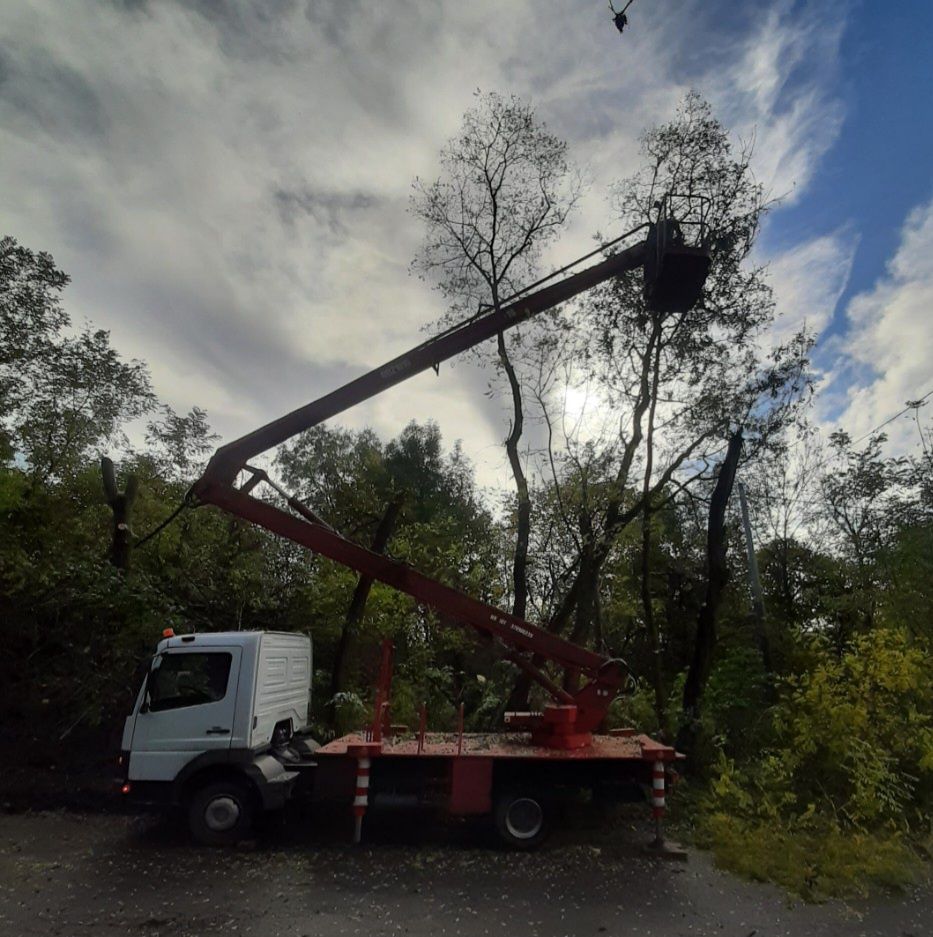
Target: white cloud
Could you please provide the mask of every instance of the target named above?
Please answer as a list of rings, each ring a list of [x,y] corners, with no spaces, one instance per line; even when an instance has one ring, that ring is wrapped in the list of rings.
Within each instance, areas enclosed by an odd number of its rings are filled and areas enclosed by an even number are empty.
[[[906,401],[918,398],[933,388],[933,367],[930,356],[933,340],[933,207],[932,201],[914,209],[906,219],[898,248],[888,264],[886,272],[871,289],[856,296],[849,303],[846,311],[848,330],[835,342],[839,365],[822,399],[822,413],[827,423],[840,426],[856,439],[903,409]],[[907,452],[919,445],[916,427],[910,419],[903,418],[885,427],[893,451]]]
[[[689,85],[706,92],[730,124],[759,136],[763,177],[776,188],[805,183],[838,127],[838,108],[828,93],[839,28],[814,34],[812,16],[795,16],[783,0],[745,35],[724,37],[701,67],[680,67],[690,51],[717,38],[697,16],[674,16],[661,4],[633,8],[631,28],[619,38],[604,6],[541,0],[373,4],[345,0],[229,2],[122,2],[36,0],[5,10],[0,35],[0,169],[5,229],[30,247],[49,250],[74,279],[65,300],[73,316],[111,329],[117,349],[150,362],[159,396],[180,410],[202,404],[227,440],[334,387],[412,345],[441,311],[440,298],[406,272],[421,233],[406,209],[411,178],[435,174],[437,149],[453,134],[475,87],[513,91],[535,100],[552,129],[566,138],[594,183],[572,229],[547,260],[560,263],[589,249],[594,229],[612,230],[603,191],[635,166],[638,132],[668,116]],[[410,418],[436,418],[448,442],[464,437],[487,485],[504,477],[498,448],[506,431],[498,407],[482,398],[485,378],[464,364],[455,374],[421,378],[345,420],[390,434]]]
[[[838,1],[800,8],[790,0],[779,0],[758,16],[754,27],[744,39],[738,56],[720,64],[714,97],[726,116],[726,121],[743,139],[755,141],[754,169],[770,195],[792,203],[803,193],[820,160],[838,136],[844,115],[842,103],[835,94],[835,81],[839,60],[839,48],[846,22],[846,7]]]
[[[858,240],[851,231],[845,228],[828,235],[820,236],[799,244],[777,255],[769,264],[768,277],[773,288],[777,309],[777,319],[768,339],[775,345],[787,341],[803,327],[818,337],[830,322],[839,299],[848,281]]]

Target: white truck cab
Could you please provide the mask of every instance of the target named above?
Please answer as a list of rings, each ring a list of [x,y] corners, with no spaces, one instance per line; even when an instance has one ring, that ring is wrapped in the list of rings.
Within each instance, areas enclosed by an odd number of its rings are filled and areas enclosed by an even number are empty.
[[[138,694],[132,714],[126,720],[122,739],[123,793],[140,802],[185,805],[192,833],[202,843],[222,845],[245,837],[258,810],[283,806],[301,769],[313,767],[309,759],[317,745],[303,734],[308,725],[312,668],[312,643],[307,635],[276,632],[230,632],[176,635],[166,630]]]

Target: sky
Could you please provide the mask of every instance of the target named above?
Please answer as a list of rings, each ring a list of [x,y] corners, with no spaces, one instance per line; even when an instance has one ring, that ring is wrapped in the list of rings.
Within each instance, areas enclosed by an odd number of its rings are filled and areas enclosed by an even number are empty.
[[[593,232],[612,233],[607,188],[637,167],[638,133],[670,118],[687,89],[699,90],[738,139],[755,138],[754,172],[778,202],[763,231],[755,259],[768,265],[780,312],[775,341],[804,321],[821,336],[814,357],[821,378],[814,414],[825,432],[841,426],[857,438],[933,388],[933,121],[931,115],[933,4],[910,0],[884,5],[844,0],[635,0],[622,37],[599,0],[369,0],[20,0],[0,6],[0,230],[33,249],[49,250],[72,279],[64,301],[73,319],[110,330],[115,348],[149,364],[157,394],[180,413],[199,405],[227,441],[405,351],[444,313],[442,297],[408,271],[423,232],[407,209],[413,178],[436,178],[439,154],[478,89],[514,93],[532,101],[551,130],[565,139],[590,184],[574,220],[545,261],[557,266],[591,249]],[[411,380],[342,416],[339,424],[395,436],[411,419],[436,419],[448,444],[460,438],[484,485],[507,477],[502,445],[508,423],[500,402],[483,395],[488,377],[466,361]],[[914,452],[920,440],[909,414],[886,426],[894,450]]]

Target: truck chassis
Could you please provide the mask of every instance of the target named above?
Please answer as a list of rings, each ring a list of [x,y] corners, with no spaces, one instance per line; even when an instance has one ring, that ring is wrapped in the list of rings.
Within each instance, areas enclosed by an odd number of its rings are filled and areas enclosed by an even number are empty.
[[[562,796],[588,790],[600,797],[622,801],[640,800],[649,789],[656,829],[655,847],[662,847],[661,822],[664,814],[667,771],[680,756],[672,748],[631,730],[619,730],[606,735],[596,735],[589,746],[568,751],[532,745],[526,733],[404,733],[373,741],[371,732],[345,735],[315,751],[315,799],[333,801],[353,810],[355,842],[361,839],[363,820],[371,804],[432,806],[456,817],[493,817],[499,837],[508,845],[523,849],[536,846],[546,837],[551,817]]]

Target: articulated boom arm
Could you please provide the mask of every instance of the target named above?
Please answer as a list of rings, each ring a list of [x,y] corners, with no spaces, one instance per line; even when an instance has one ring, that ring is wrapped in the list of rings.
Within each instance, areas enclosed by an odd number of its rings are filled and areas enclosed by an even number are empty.
[[[506,306],[487,313],[423,343],[336,390],[218,449],[193,491],[195,497],[289,539],[377,581],[388,584],[438,612],[444,620],[474,628],[482,637],[506,645],[504,656],[525,671],[548,691],[557,704],[529,725],[540,743],[572,749],[589,743],[590,733],[600,724],[626,677],[622,663],[581,647],[528,622],[468,596],[418,572],[404,564],[361,547],[332,529],[306,506],[274,485],[263,470],[246,465],[249,459],[375,395],[474,346],[613,277],[646,265],[650,252],[657,250],[657,226],[652,225],[649,239],[613,255],[557,283],[525,295]],[[589,682],[573,693],[558,686],[532,662],[534,656],[558,664],[571,674],[585,676]],[[272,484],[298,516],[250,495],[260,482]],[[240,489],[234,485],[241,470],[251,475]]]
[[[592,731],[602,721],[606,709],[621,687],[626,675],[620,663],[577,645],[524,620],[471,597],[423,574],[403,563],[362,547],[322,524],[304,519],[231,486],[207,482],[198,487],[201,499],[297,543],[352,569],[364,576],[387,584],[439,612],[445,621],[471,627],[483,637],[506,645],[504,656],[532,675],[562,706],[575,709],[573,722],[581,732]],[[555,684],[530,661],[533,654],[590,678],[590,683],[572,695]],[[265,473],[257,472],[253,479]]]

